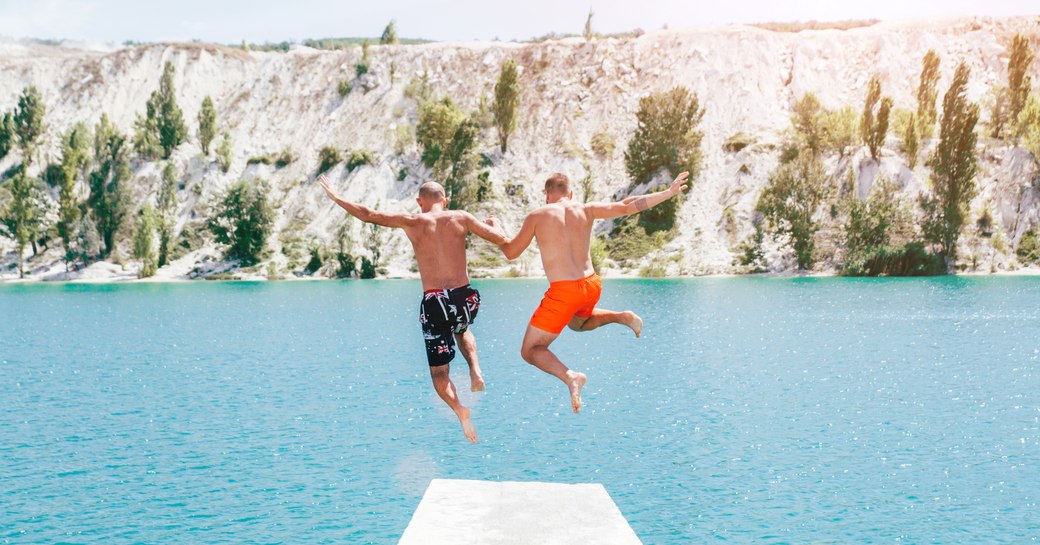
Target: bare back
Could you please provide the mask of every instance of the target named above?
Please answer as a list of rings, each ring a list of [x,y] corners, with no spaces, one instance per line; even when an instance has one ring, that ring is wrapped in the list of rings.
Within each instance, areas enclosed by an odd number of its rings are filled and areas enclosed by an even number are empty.
[[[549,281],[574,280],[584,278],[592,274],[594,270],[589,252],[593,217],[587,212],[584,204],[568,200],[563,200],[540,207],[531,214],[534,221],[534,235],[539,247],[544,270]]]
[[[415,214],[415,221],[404,229],[411,243],[416,256],[421,279],[424,290],[457,288],[469,283],[466,254],[466,237],[469,231],[466,225],[464,213],[456,211],[439,211]]]

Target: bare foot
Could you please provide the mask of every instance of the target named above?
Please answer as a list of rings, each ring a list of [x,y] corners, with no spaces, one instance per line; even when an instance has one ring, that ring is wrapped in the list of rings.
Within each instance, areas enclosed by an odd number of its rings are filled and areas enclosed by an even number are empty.
[[[471,392],[480,392],[485,390],[485,384],[483,379],[480,374],[471,374]]]
[[[477,443],[478,439],[476,430],[470,418],[470,410],[465,407],[461,407],[457,413],[459,419],[466,437],[471,443]]]
[[[579,413],[582,406],[582,400],[580,395],[580,391],[584,386],[587,380],[586,374],[569,371],[571,378],[567,385],[571,395],[572,407],[575,413]]]
[[[631,328],[635,334],[637,338],[640,337],[643,325],[643,321],[638,315],[631,311],[624,311],[625,319],[623,324]]]

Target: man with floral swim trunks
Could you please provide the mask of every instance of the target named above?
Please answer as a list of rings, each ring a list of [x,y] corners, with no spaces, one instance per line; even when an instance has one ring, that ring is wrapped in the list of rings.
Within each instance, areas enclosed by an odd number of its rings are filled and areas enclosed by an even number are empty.
[[[568,369],[548,347],[567,326],[576,331],[589,331],[610,323],[619,323],[630,327],[638,337],[642,330],[642,318],[630,311],[615,312],[595,307],[601,292],[601,280],[594,270],[589,252],[593,220],[614,218],[644,211],[673,197],[686,188],[687,172],[682,172],[666,190],[648,195],[629,197],[619,202],[606,203],[600,202],[581,203],[574,201],[567,176],[558,172],[550,176],[545,183],[546,204],[528,214],[516,236],[500,246],[508,260],[515,259],[528,247],[533,239],[537,239],[542,261],[550,286],[528,325],[521,348],[521,355],[525,361],[558,378],[567,385],[575,414],[581,409],[580,389],[586,384],[586,375]],[[497,228],[498,222],[491,219],[490,224]]]
[[[477,443],[477,434],[471,420],[470,410],[461,404],[449,375],[449,362],[454,358],[456,341],[470,367],[471,391],[483,391],[484,384],[477,358],[476,340],[469,328],[476,316],[480,302],[479,293],[469,285],[466,256],[466,237],[471,232],[495,244],[500,244],[507,240],[500,230],[480,221],[467,212],[447,209],[448,201],[443,187],[435,182],[424,183],[419,189],[417,201],[421,213],[390,213],[373,210],[340,197],[323,174],[318,180],[329,198],[351,215],[365,222],[404,230],[414,250],[424,293],[420,306],[420,320],[432,379],[436,392],[455,413],[463,428],[466,438],[473,443]]]

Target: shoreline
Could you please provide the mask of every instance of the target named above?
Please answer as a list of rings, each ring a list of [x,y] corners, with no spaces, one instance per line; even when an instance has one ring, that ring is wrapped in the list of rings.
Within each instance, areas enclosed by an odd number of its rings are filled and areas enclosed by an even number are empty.
[[[120,284],[124,285],[141,284],[180,284],[234,282],[331,282],[363,280],[358,278],[301,277],[289,275],[281,278],[270,279],[262,275],[244,275],[238,278],[188,278],[177,276],[157,276],[142,278],[119,276],[47,280],[35,278],[0,278],[0,286],[9,285],[99,285]],[[1040,277],[1040,267],[1026,267],[1020,269],[990,273],[978,272],[951,273],[943,276],[901,276],[847,277],[831,272],[801,272],[749,273],[716,273],[700,275],[683,275],[652,277],[642,277],[637,275],[609,274],[600,275],[605,280],[650,280],[655,281],[701,279],[738,278],[762,278],[785,279],[808,278],[842,278],[855,279],[878,278],[921,278],[962,277],[970,278],[991,277]],[[545,276],[522,276],[518,277],[496,276],[479,276],[471,275],[471,281],[500,280],[545,280]],[[420,280],[417,274],[413,276],[387,276],[364,280]]]

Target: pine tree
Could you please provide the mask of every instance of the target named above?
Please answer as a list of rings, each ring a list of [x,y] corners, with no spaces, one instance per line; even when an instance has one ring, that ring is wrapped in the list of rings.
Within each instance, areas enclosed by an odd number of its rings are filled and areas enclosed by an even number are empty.
[[[240,180],[230,187],[219,204],[215,213],[208,221],[208,227],[214,234],[218,242],[228,245],[227,258],[238,259],[245,266],[256,264],[263,256],[267,238],[271,232],[274,214],[267,200],[268,189],[263,183],[251,180]]]
[[[200,145],[205,156],[209,155],[210,144],[211,144],[216,135],[217,117],[216,111],[212,100],[210,96],[206,96],[203,100],[201,108],[198,114],[198,136]]]
[[[45,130],[44,119],[46,108],[42,101],[42,97],[35,86],[31,85],[23,89],[13,118],[13,122],[18,143],[22,151],[22,158],[26,171],[33,160],[33,155]]]
[[[0,160],[4,159],[11,150],[16,140],[16,132],[13,117],[10,112],[6,112],[0,119]]]
[[[936,121],[936,101],[938,92],[937,87],[940,76],[939,70],[941,61],[939,55],[933,50],[928,50],[922,61],[922,67],[917,94],[918,107],[916,116],[919,124],[926,134],[920,134],[921,137],[930,138]]]
[[[498,131],[500,148],[503,153],[507,150],[508,139],[517,126],[517,113],[520,97],[520,90],[517,67],[513,60],[509,59],[502,66],[498,80],[495,86],[495,98],[492,109],[496,127]]]
[[[590,6],[590,9],[585,23],[584,30],[583,34],[586,41],[590,41],[593,39],[594,35],[592,27],[593,12]]]
[[[139,115],[135,121],[136,134],[134,140],[134,148],[143,158],[154,159],[161,154],[163,158],[168,158],[174,149],[184,141],[187,131],[181,110],[177,104],[174,80],[175,69],[172,63],[168,61],[164,64],[163,74],[160,79],[159,89],[152,93],[146,105],[146,112],[143,118]]]
[[[399,40],[396,31],[396,25],[395,20],[391,20],[384,29],[380,39],[380,44],[385,45],[391,45],[398,44]]]
[[[979,115],[978,105],[968,101],[965,93],[971,71],[963,61],[956,69],[951,85],[943,99],[943,114],[940,126],[939,144],[927,162],[932,171],[932,196],[921,200],[927,218],[923,229],[926,239],[938,247],[938,254],[943,257],[948,267],[956,262],[956,244],[962,227],[966,222],[969,214],[968,205],[977,193],[975,178],[978,170],[978,161],[975,149],[977,140],[975,129]]]

